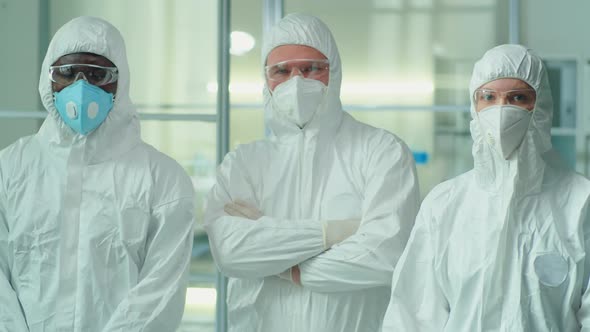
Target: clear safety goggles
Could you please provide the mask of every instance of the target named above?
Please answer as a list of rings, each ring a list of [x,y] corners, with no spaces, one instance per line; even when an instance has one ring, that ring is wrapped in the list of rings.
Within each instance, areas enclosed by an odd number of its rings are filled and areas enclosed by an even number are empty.
[[[329,59],[295,59],[290,60],[284,61],[271,65],[265,67],[265,71],[267,80],[275,82],[284,82],[291,78],[295,70],[295,75],[299,74],[306,78],[319,80],[329,76]]]
[[[521,107],[530,110],[534,108],[536,100],[536,93],[534,89],[520,89],[505,91],[497,91],[493,89],[476,89],[474,95],[474,100],[478,109],[482,109],[491,106],[505,104],[509,104]]]
[[[89,83],[96,86],[101,86],[116,82],[118,79],[118,69],[115,67],[105,67],[97,65],[85,64],[66,64],[68,65],[52,66],[49,67],[49,76],[52,82],[62,85],[69,85],[80,79],[84,79]]]

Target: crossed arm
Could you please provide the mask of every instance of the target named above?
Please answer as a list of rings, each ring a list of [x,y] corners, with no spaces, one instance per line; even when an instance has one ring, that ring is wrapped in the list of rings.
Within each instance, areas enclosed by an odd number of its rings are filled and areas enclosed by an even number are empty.
[[[387,147],[370,160],[371,167],[367,167],[362,210],[362,218],[349,234],[342,232],[343,221],[303,220],[285,220],[263,215],[254,202],[253,186],[248,180],[248,175],[242,172],[245,167],[241,165],[235,152],[230,153],[219,169],[217,184],[210,193],[205,220],[205,228],[209,235],[212,253],[221,271],[230,277],[247,278],[258,278],[280,274],[291,269],[293,280],[314,291],[335,292],[390,285],[394,266],[403,250],[419,206],[419,196],[415,168],[408,150],[397,145]],[[333,229],[341,232],[338,236],[332,237]],[[329,237],[339,240],[328,241]]]

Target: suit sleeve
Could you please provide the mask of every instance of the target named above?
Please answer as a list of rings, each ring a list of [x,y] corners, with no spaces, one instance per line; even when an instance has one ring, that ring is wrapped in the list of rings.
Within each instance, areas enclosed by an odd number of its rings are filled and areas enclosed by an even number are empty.
[[[449,307],[435,272],[435,254],[434,249],[436,242],[435,236],[432,236],[430,215],[425,211],[430,207],[427,199],[421,209],[406,248],[397,265],[392,281],[392,288],[390,302],[384,319],[383,332],[404,331],[442,331],[448,319]]]
[[[587,202],[585,207],[584,220],[582,226],[582,233],[584,237],[585,258],[584,261],[583,286],[583,290],[580,309],[577,312],[577,317],[581,327],[581,331],[590,332],[590,212],[588,211],[590,202]]]
[[[278,274],[299,263],[324,251],[322,227],[320,222],[315,220],[285,220],[265,216],[257,220],[252,220],[228,215],[223,211],[224,205],[238,199],[247,200],[253,205],[258,206],[253,200],[256,196],[254,186],[249,179],[245,163],[240,161],[239,155],[235,152],[230,152],[218,169],[217,180],[208,197],[204,223],[204,227],[209,237],[211,251],[217,265],[221,272],[229,277],[246,278],[259,278]]]
[[[334,246],[329,250],[300,264],[301,282],[303,286],[318,292],[334,292],[349,291],[390,285],[394,268],[406,244],[418,210],[420,201],[418,183],[413,155],[401,141],[385,135],[375,146],[373,154],[367,160],[367,164],[364,170],[366,181],[364,188],[364,198],[362,206],[362,218],[360,226],[356,233],[338,245]]]
[[[8,221],[5,207],[6,203],[6,193],[3,187],[2,175],[0,172],[0,326],[7,331],[13,331],[17,332],[28,331],[27,324],[16,293],[11,283],[11,274],[10,267],[12,259],[11,258],[8,244],[9,230]]]
[[[143,331],[147,332],[170,331],[175,330],[180,324],[184,308],[188,274],[192,249],[194,218],[194,201],[192,196],[173,201],[153,208],[147,244],[146,257],[140,271],[139,280],[136,286],[129,290],[128,294],[118,306],[103,331]]]

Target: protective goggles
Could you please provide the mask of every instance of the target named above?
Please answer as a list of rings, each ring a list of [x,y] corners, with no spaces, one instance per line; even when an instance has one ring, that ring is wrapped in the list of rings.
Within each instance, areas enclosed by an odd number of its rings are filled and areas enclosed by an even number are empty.
[[[80,79],[84,79],[89,83],[96,86],[101,86],[116,82],[118,79],[118,69],[115,67],[106,67],[88,64],[66,64],[68,65],[52,66],[49,67],[49,78],[54,82],[61,85],[69,85]]]
[[[505,91],[498,91],[491,89],[476,89],[474,95],[474,100],[478,109],[482,109],[491,106],[505,104],[509,104],[521,107],[530,110],[534,108],[536,100],[536,93],[534,89],[521,89]]]
[[[295,59],[283,61],[272,65],[265,66],[265,72],[267,80],[275,82],[283,82],[289,79],[294,75],[300,74],[305,78],[320,80],[328,76],[329,74],[329,60],[325,59]]]

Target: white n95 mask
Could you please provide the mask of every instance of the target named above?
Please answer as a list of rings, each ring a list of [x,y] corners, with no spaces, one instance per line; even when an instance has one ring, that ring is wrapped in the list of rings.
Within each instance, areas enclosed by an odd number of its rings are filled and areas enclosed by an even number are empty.
[[[273,108],[278,112],[286,117],[290,121],[302,128],[309,123],[325,99],[327,88],[323,83],[317,80],[304,78],[296,76],[276,86],[272,94],[272,98]]]
[[[494,105],[477,112],[477,116],[483,137],[504,159],[508,160],[511,154],[519,147],[523,140],[528,129],[532,116],[532,111],[513,105]]]

